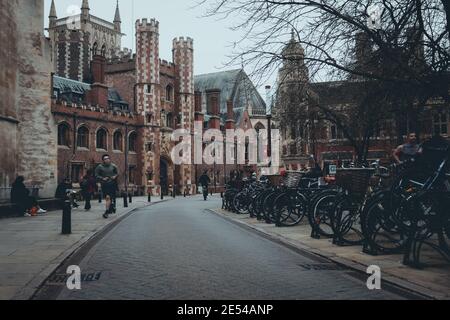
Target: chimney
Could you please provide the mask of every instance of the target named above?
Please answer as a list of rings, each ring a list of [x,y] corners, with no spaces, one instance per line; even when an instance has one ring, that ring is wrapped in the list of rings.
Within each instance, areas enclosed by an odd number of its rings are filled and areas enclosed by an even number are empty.
[[[227,103],[227,114],[226,129],[229,130],[235,129],[235,124],[234,113],[233,102],[230,100],[228,100]]]
[[[207,103],[207,112],[211,117],[209,123],[209,128],[215,129],[219,129],[220,131],[220,98],[221,90],[219,89],[211,89],[206,91]]]
[[[95,55],[91,64],[92,83],[91,88],[87,95],[88,104],[98,105],[107,109],[108,105],[108,87],[105,83],[105,74],[106,58],[99,55]]]
[[[105,82],[105,76],[106,58],[100,55],[94,55],[93,59],[91,63],[91,71],[93,79],[92,80],[93,83],[99,83],[104,84]]]
[[[372,50],[371,41],[368,36],[365,32],[361,32],[357,34],[356,35],[356,42],[355,49],[356,59],[356,63],[359,67],[363,67],[367,65],[368,61],[370,61],[372,53]]]
[[[265,89],[266,91],[266,115],[271,115],[272,111],[272,106],[271,91],[271,87],[270,85],[266,85]]]
[[[203,122],[202,123],[203,126],[204,119],[204,115],[202,111],[202,92],[198,91],[195,91],[195,121],[199,122]]]

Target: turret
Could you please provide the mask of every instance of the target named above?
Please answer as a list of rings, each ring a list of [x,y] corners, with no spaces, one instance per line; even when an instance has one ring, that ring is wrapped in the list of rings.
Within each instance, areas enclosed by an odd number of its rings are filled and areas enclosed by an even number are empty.
[[[90,12],[89,1],[87,0],[83,0],[81,10],[81,20],[84,22],[88,21],[89,19],[90,14],[88,13]]]
[[[49,17],[49,27],[52,28],[56,26],[57,15],[54,0],[52,0],[50,12]]]
[[[115,15],[114,19],[114,23],[115,29],[117,32],[121,32],[121,20],[119,6],[119,1],[117,0]]]

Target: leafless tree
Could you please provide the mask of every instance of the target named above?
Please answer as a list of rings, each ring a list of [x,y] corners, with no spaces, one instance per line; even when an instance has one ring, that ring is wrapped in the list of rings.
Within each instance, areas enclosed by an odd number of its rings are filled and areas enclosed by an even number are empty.
[[[309,72],[311,82],[325,80],[342,80],[360,83],[361,90],[352,107],[344,112],[320,103],[320,97],[309,96],[319,112],[315,115],[333,122],[343,130],[345,136],[354,147],[359,159],[364,159],[373,133],[378,124],[389,117],[397,122],[407,113],[414,120],[430,97],[439,96],[448,99],[449,85],[448,69],[450,61],[449,5],[445,0],[317,0],[283,1],[257,0],[253,1],[239,0],[206,0],[199,3],[208,8],[206,15],[224,18],[240,17],[241,21],[232,27],[236,30],[244,30],[244,36],[235,43],[234,53],[230,56],[229,65],[242,63],[253,68],[250,74],[260,84],[277,71],[286,60],[299,58],[282,55],[291,31],[305,50],[304,60]],[[298,94],[303,95],[303,90],[297,90]]]

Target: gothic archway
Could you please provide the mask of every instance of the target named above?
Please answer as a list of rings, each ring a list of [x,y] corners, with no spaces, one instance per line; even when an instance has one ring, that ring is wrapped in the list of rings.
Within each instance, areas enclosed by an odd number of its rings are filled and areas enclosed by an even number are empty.
[[[169,186],[173,186],[173,182],[174,180],[173,176],[174,174],[173,169],[173,165],[170,159],[171,158],[169,158],[165,156],[161,156],[160,159],[160,182],[161,190],[164,195],[169,195],[170,190]]]

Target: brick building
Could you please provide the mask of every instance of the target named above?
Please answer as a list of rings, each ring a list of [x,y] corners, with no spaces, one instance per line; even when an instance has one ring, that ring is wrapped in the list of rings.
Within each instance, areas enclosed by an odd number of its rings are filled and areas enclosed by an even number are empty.
[[[27,186],[36,186],[39,190],[39,195],[43,197],[51,197],[54,193],[57,181],[56,172],[57,163],[56,158],[57,149],[56,142],[56,126],[50,110],[51,84],[51,74],[52,66],[49,43],[44,36],[44,0],[34,1],[2,1],[0,8],[0,37],[2,45],[0,49],[0,59],[2,66],[0,70],[0,143],[2,147],[2,154],[0,158],[0,200],[9,199],[9,188],[17,175],[23,175]]]
[[[211,129],[218,129],[224,134],[226,129],[238,129],[247,130],[254,129],[257,131],[268,128],[268,122],[266,114],[266,104],[248,76],[243,69],[231,70],[205,74],[195,76],[195,120],[203,123],[204,130]],[[242,164],[237,164],[237,158],[235,155],[234,164],[222,165],[196,165],[198,175],[205,171],[208,171],[211,179],[220,189],[229,177],[232,172],[237,170],[245,176],[249,176],[252,172],[260,172],[261,167],[257,165],[250,165],[249,162],[248,143],[247,143],[245,155],[246,165]]]
[[[70,176],[76,183],[89,167],[94,169],[106,152],[110,155],[121,171],[120,185],[146,192],[150,190],[153,194],[168,193],[172,184],[183,190],[194,191],[193,170],[190,165],[174,166],[171,160],[171,150],[174,145],[171,141],[171,134],[176,129],[182,128],[193,131],[194,114],[193,42],[191,38],[181,38],[173,40],[173,61],[169,63],[159,58],[159,23],[155,20],[142,19],[136,22],[136,52],[133,56],[127,49],[121,50],[121,22],[118,2],[113,24],[91,15],[88,0],[83,0],[80,15],[58,19],[53,1],[49,17],[49,34],[55,59],[55,71],[52,110],[58,123],[58,171],[60,178]]]
[[[309,72],[305,62],[305,51],[293,35],[291,39],[282,52],[282,56],[286,58],[278,74],[278,84],[276,102],[276,117],[279,123],[282,139],[282,162],[287,169],[296,170],[304,166],[312,165],[311,156],[315,157],[322,166],[331,163],[345,164],[356,160],[356,154],[355,149],[344,136],[343,132],[334,122],[326,120],[318,115],[317,104],[321,104],[322,109],[332,110],[336,114],[348,116],[348,111],[360,101],[364,91],[370,83],[355,78],[344,81],[316,82],[311,82],[309,78]],[[401,138],[406,136],[409,131],[420,131],[422,140],[436,133],[448,138],[449,130],[449,103],[443,97],[435,97],[430,99],[424,104],[424,111],[417,118],[415,123],[406,115],[392,115],[388,116],[378,124],[369,140],[369,147],[367,157],[367,161],[380,160],[387,163],[392,162],[392,154],[397,145],[403,142]],[[368,65],[363,60],[368,58],[372,52],[363,36],[359,35],[356,37],[355,56],[355,66]],[[375,109],[369,109],[369,112],[379,112]]]

